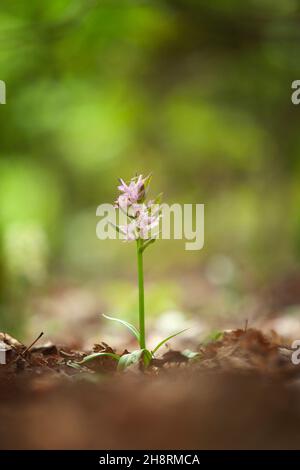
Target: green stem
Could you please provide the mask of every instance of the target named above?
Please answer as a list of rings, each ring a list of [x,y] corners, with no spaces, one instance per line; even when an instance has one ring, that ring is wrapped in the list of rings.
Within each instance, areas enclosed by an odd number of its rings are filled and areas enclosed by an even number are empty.
[[[143,252],[142,248],[143,244],[143,239],[137,239],[137,255],[138,277],[139,299],[139,321],[140,343],[140,349],[146,349],[145,334],[145,321],[144,298],[144,287],[143,264]]]

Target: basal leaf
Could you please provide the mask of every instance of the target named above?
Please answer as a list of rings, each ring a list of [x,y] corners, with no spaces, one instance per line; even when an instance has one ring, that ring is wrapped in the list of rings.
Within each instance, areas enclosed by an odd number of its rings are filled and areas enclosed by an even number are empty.
[[[141,357],[143,353],[143,350],[136,350],[131,353],[125,354],[122,356],[120,358],[118,365],[118,370],[121,371],[122,371],[131,365],[138,362]]]
[[[145,349],[143,351],[143,355],[144,363],[145,367],[148,367],[150,364],[153,357],[151,352],[149,350]]]
[[[99,357],[110,357],[118,361],[119,361],[120,357],[119,355],[113,353],[105,352],[99,352],[97,353],[93,353],[85,357],[82,361],[78,362],[77,363],[77,364],[82,365],[90,361]]]
[[[140,339],[140,335],[138,331],[135,326],[124,320],[108,316],[108,315],[103,314],[103,318],[104,317],[109,320],[117,322],[123,325],[130,330],[133,335],[135,336],[139,343]]]
[[[137,363],[142,357],[144,362],[145,367],[148,367],[152,359],[152,355],[150,351],[146,349],[141,349],[143,350],[136,350],[131,353],[125,354],[121,356],[118,364],[118,371],[122,371],[133,364]]]
[[[152,350],[152,354],[153,354],[164,344],[169,340],[178,335],[186,331],[187,331],[187,329],[183,329],[185,330],[182,330],[171,335],[164,339]]]

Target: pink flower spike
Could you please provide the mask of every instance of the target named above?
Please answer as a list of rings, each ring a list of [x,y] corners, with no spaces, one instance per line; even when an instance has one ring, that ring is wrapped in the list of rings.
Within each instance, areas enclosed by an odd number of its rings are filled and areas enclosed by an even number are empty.
[[[121,185],[118,186],[118,188],[119,190],[124,192],[125,191],[129,188],[128,187],[127,185],[122,178],[119,178],[119,180],[121,184]]]
[[[117,202],[118,207],[124,210],[127,209],[130,204],[129,198],[128,198],[127,194],[123,194],[118,197]]]
[[[142,175],[137,176],[139,177],[132,178],[129,184],[126,184],[123,179],[120,178],[121,185],[118,186],[118,188],[128,200],[128,206],[136,203],[142,198],[143,194],[144,180]]]
[[[135,220],[129,223],[130,224],[120,226],[119,228],[120,230],[123,234],[125,238],[124,241],[127,242],[133,241],[137,239],[136,224]]]

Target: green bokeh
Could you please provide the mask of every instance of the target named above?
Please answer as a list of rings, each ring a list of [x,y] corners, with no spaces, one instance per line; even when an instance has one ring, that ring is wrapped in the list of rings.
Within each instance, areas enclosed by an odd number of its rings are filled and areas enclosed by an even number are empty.
[[[206,236],[204,251],[190,253],[185,251],[183,243],[164,241],[156,244],[146,262],[146,274],[153,283],[162,283],[157,292],[150,288],[149,313],[154,315],[175,307],[196,314],[203,310],[203,299],[189,304],[179,292],[202,279],[214,256],[227,257],[236,273],[225,287],[242,295],[251,288],[267,284],[298,266],[300,254],[300,192],[299,137],[300,109],[291,104],[291,82],[299,77],[299,54],[298,1],[261,0],[204,2],[199,0],[121,1],[54,0],[44,3],[37,0],[2,0],[0,8],[0,78],[7,83],[7,104],[0,107],[1,146],[0,151],[0,291],[1,297],[0,330],[8,327],[14,332],[36,311],[30,300],[32,296],[42,296],[55,286],[70,284],[99,286],[105,308],[130,313],[135,305],[128,287],[135,284],[135,257],[133,248],[120,242],[100,242],[95,236],[97,205],[115,199],[117,176],[128,178],[137,172],[154,172],[153,193],[164,192],[166,202],[206,203]]]

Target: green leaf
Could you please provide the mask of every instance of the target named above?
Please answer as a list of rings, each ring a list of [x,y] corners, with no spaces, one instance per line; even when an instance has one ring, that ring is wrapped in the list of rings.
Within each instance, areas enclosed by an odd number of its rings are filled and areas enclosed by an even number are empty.
[[[195,352],[188,349],[187,349],[182,352],[182,355],[188,358],[189,359],[193,359],[199,356],[200,354],[199,352]]]
[[[153,174],[151,172],[146,178],[145,176],[144,183],[144,187],[146,190],[149,186],[151,182]]]
[[[145,367],[148,367],[150,364],[153,357],[151,352],[149,350],[145,349],[142,351],[144,352],[143,356],[144,362]]]
[[[119,319],[117,318],[111,317],[107,315],[103,314],[103,318],[104,317],[109,320],[118,322],[128,328],[138,341],[139,343],[140,339],[140,335],[139,332],[136,328],[135,326],[124,320]]]
[[[122,371],[131,365],[138,362],[141,357],[143,353],[143,350],[136,350],[131,353],[125,354],[122,356],[120,358],[118,365],[118,370],[121,371]]]
[[[160,193],[156,196],[154,200],[154,204],[160,205],[162,201],[163,197],[163,193],[162,192]]]
[[[224,333],[223,332],[218,330],[214,330],[207,336],[205,338],[202,343],[203,344],[205,345],[211,342],[217,341],[221,339],[222,339]]]
[[[66,365],[74,369],[81,370],[81,365],[80,367],[79,363],[73,362],[70,360],[69,361],[68,360],[66,364],[68,364]]]
[[[164,344],[169,340],[178,335],[188,330],[188,328],[183,330],[182,330],[173,334],[169,336],[163,340],[152,350],[152,354],[153,354]]]
[[[152,238],[152,239],[147,240],[142,246],[140,249],[141,252],[145,252],[144,251],[148,246],[156,241],[156,238]]]
[[[120,357],[119,355],[112,353],[104,352],[100,352],[98,353],[93,353],[85,357],[82,361],[76,363],[80,365],[82,365],[83,364],[99,357],[110,357],[118,361],[119,361]]]
[[[148,367],[152,359],[152,355],[150,351],[146,349],[142,349],[140,350],[136,350],[131,353],[125,354],[121,356],[118,364],[118,370],[121,371],[125,370],[128,367],[136,363],[143,357],[145,367]]]

